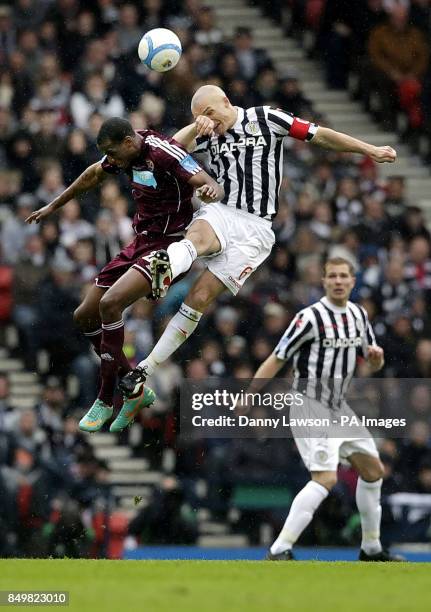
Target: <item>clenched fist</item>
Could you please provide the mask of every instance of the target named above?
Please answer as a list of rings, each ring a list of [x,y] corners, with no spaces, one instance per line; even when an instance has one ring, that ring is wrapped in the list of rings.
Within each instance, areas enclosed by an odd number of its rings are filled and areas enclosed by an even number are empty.
[[[218,195],[217,190],[208,184],[205,184],[197,189],[196,190],[196,195],[202,202],[207,203],[215,202],[219,199]]]
[[[384,364],[384,352],[382,348],[378,346],[372,345],[368,345],[368,352],[367,359],[369,363],[373,370],[378,370],[382,368]]]
[[[379,147],[374,147],[374,150],[370,153],[370,157],[375,161],[379,163],[386,163],[384,162],[392,163],[396,161],[397,153],[392,147],[388,146],[383,146]]]
[[[199,115],[195,120],[196,133],[197,137],[207,136],[214,137],[214,122],[210,118],[203,115]]]

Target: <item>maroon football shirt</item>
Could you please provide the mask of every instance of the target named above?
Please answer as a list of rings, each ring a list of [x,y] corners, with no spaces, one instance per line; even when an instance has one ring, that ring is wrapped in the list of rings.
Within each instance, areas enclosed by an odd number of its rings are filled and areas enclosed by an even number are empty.
[[[191,220],[193,212],[191,201],[193,193],[193,187],[188,183],[189,179],[203,169],[182,146],[173,139],[164,136],[152,130],[138,130],[136,133],[141,137],[141,151],[138,157],[125,170],[109,163],[106,156],[102,160],[102,167],[105,172],[112,174],[118,174],[125,172],[131,184],[133,198],[136,205],[136,210],[133,221],[133,228],[137,234],[145,234],[150,232],[160,234],[171,234],[184,230]]]

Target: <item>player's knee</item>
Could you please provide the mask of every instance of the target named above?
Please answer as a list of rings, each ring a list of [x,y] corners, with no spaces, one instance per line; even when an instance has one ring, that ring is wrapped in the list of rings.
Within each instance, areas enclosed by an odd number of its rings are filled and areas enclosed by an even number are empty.
[[[368,482],[374,482],[383,478],[384,474],[384,467],[380,459],[376,459],[372,464],[362,469],[360,475],[362,479]]]
[[[187,305],[191,307],[200,312],[204,312],[209,305],[213,301],[213,296],[211,291],[208,287],[200,286],[192,289],[186,301]]]
[[[187,233],[186,238],[192,242],[197,252],[198,256],[215,253],[221,249],[220,243],[212,227],[205,221],[196,221]]]
[[[207,236],[203,235],[196,231],[188,233],[186,237],[192,243],[196,250],[198,256],[206,252],[210,248],[211,243]]]
[[[314,474],[312,479],[319,484],[324,487],[329,491],[333,489],[337,483],[337,476],[336,472],[325,472],[327,473]]]
[[[86,308],[81,305],[76,308],[73,314],[73,319],[75,326],[79,329],[83,331],[92,331],[96,324],[94,324],[93,318]]]
[[[123,308],[121,301],[118,295],[114,292],[108,290],[101,299],[99,307],[100,309],[100,314],[103,319],[113,319],[117,318],[121,315]]]

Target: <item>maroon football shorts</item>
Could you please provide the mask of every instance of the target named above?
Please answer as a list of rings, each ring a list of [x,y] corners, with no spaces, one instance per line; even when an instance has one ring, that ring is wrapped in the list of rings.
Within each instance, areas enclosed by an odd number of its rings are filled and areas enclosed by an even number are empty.
[[[138,235],[133,242],[122,249],[120,253],[109,262],[101,271],[95,279],[96,286],[103,288],[109,288],[128,270],[133,267],[151,282],[150,261],[153,252],[162,249],[166,249],[171,244],[182,239],[182,235],[169,236],[152,234],[150,238],[148,235]]]

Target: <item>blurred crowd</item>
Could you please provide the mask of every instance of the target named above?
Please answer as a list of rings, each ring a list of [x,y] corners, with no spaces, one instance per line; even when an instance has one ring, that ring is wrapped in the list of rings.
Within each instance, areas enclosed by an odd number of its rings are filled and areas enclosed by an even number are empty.
[[[333,0],[292,0],[284,6],[285,17],[288,11],[291,30],[304,40],[312,55],[323,62],[329,87],[340,89],[349,88],[356,97],[364,101],[365,106],[386,129],[396,130],[429,160],[431,159],[431,116],[430,112],[431,90],[430,40],[431,32],[431,3],[427,0]]]
[[[254,47],[252,31],[242,26],[226,41],[212,9],[197,0],[179,2],[152,0],[130,3],[111,0],[18,0],[0,7],[0,321],[17,329],[20,338],[16,351],[29,369],[41,371],[44,387],[39,405],[21,412],[10,406],[7,375],[0,375],[0,489],[8,503],[2,504],[0,554],[106,554],[106,535],[101,527],[114,504],[106,464],[96,457],[77,429],[77,420],[94,400],[98,381],[98,361],[85,339],[74,330],[71,315],[99,269],[130,241],[133,206],[126,180],[108,179],[100,189],[72,202],[38,226],[23,222],[32,210],[51,201],[89,164],[101,158],[94,140],[105,117],[127,116],[136,128],[150,127],[171,135],[190,120],[189,102],[196,87],[204,81],[222,85],[237,105],[273,104],[304,118],[326,123],[303,94],[297,74],[277,74],[265,50]],[[130,526],[130,534],[148,542],[195,542],[198,531],[192,510],[203,506],[222,519],[230,518],[256,542],[262,522],[278,528],[287,508],[270,511],[246,508],[231,516],[233,507],[240,508],[240,487],[257,485],[297,490],[308,478],[291,441],[269,439],[191,442],[177,435],[178,387],[184,376],[197,381],[212,376],[251,377],[259,364],[269,355],[296,311],[321,297],[321,262],[326,255],[348,256],[359,270],[353,298],[365,306],[387,358],[383,377],[429,378],[431,371],[431,238],[421,210],[409,197],[401,175],[382,180],[372,160],[318,150],[310,144],[287,139],[279,213],[273,224],[278,243],[269,259],[248,281],[238,297],[222,296],[187,343],[150,381],[159,398],[157,405],[139,416],[137,423],[119,436],[119,442],[130,445],[135,456],[147,459],[154,470],[166,470],[166,448],[175,453],[169,476]],[[431,455],[429,422],[431,402],[418,392],[421,411],[406,440],[381,442],[386,469],[386,491],[431,492]],[[125,351],[133,365],[148,354],[201,268],[199,262],[188,276],[171,289],[166,299],[156,304],[142,300],[127,311]],[[175,29],[185,49],[179,66],[163,76],[149,71],[139,63],[135,48],[143,32],[158,25]],[[343,543],[354,541],[354,475],[344,468],[338,494],[330,497],[310,542],[322,542],[343,531]],[[347,29],[324,31],[325,11],[347,4],[328,1],[319,18],[319,38],[343,36]],[[312,2],[290,3],[297,24],[310,17]],[[342,81],[349,75],[350,63],[343,75],[337,59],[327,60]],[[411,10],[426,10],[428,2],[411,2]],[[365,1],[371,14],[382,3]],[[356,27],[352,33],[361,40],[365,54],[365,40]],[[165,528],[155,528],[163,510]],[[273,3],[274,10],[284,11],[284,3]],[[29,536],[38,532],[37,547]],[[414,537],[427,540],[426,530]],[[364,363],[359,375],[369,374]]]

